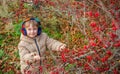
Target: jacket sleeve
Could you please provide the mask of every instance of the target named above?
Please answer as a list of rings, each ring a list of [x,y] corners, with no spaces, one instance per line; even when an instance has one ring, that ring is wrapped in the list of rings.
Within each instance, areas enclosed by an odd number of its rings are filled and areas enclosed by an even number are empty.
[[[59,51],[59,48],[64,45],[65,45],[65,44],[61,42],[47,36],[47,33],[46,35],[46,40],[47,48],[52,50]]]
[[[22,46],[18,46],[20,58],[20,60],[29,64],[35,62],[33,58],[34,58],[34,55],[38,54],[35,52],[30,53],[30,51],[26,48]]]

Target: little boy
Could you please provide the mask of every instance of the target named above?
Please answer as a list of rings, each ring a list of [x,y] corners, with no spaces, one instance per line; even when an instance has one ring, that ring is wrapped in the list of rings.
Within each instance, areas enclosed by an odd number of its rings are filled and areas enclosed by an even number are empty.
[[[31,74],[41,74],[39,70],[40,65],[41,67],[42,61],[41,56],[42,58],[45,54],[43,53],[46,51],[46,47],[47,48],[51,50],[60,51],[65,48],[66,48],[66,45],[58,41],[48,37],[47,34],[43,33],[42,32],[40,25],[41,25],[39,20],[36,18],[30,18],[26,20],[22,23],[21,34],[22,32],[20,39],[20,41],[18,45],[19,53],[20,57],[21,71],[22,74],[27,74],[29,72]]]

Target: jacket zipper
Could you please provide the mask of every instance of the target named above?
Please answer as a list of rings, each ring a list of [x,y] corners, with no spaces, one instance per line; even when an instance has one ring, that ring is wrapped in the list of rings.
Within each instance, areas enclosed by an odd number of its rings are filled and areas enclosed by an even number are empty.
[[[38,52],[40,57],[41,57],[40,49],[39,49],[36,39],[34,39]],[[40,58],[40,65],[41,67],[41,63],[42,63]],[[40,74],[40,72],[38,73]]]

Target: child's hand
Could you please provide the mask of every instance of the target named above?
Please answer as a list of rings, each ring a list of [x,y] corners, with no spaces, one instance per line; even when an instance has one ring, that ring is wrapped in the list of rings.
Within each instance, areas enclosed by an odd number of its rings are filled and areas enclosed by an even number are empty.
[[[59,47],[59,51],[61,51],[66,48],[66,45],[65,44]]]
[[[35,62],[36,61],[40,60],[40,56],[39,55],[35,55],[34,58]]]

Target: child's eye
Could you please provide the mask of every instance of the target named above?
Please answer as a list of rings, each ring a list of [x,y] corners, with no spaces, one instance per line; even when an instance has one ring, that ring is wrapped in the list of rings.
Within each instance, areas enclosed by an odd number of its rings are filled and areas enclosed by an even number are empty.
[[[34,30],[37,30],[37,28],[34,28]]]
[[[27,29],[30,30],[32,29]]]

